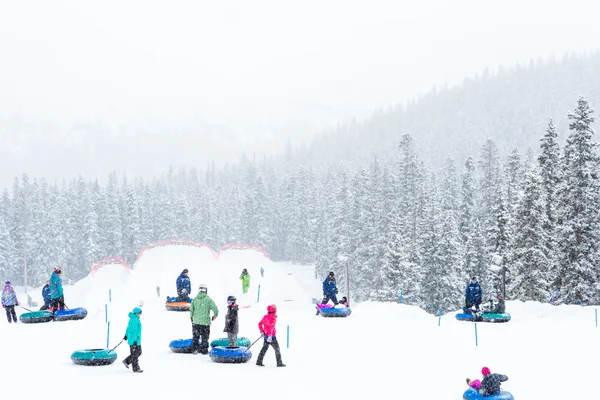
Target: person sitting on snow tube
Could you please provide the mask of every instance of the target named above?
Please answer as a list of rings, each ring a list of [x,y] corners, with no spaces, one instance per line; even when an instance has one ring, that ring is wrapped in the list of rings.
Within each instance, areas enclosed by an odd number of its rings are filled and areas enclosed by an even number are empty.
[[[343,296],[341,300],[340,299],[339,304],[343,305],[343,306],[347,307],[349,306],[348,304],[348,300],[346,296]]]
[[[483,378],[481,382],[481,388],[479,389],[479,393],[484,396],[488,396],[500,393],[501,389],[501,382],[504,382],[508,380],[508,376],[500,374],[492,373],[488,367],[483,367],[482,372]]]
[[[479,311],[479,307],[482,301],[482,290],[480,285],[476,277],[472,277],[471,281],[467,287],[465,292],[466,298],[466,309],[470,309],[474,306],[477,311]]]
[[[498,302],[494,308],[492,309],[492,313],[502,314],[506,312],[505,299],[503,295],[499,295],[498,298]]]
[[[483,311],[483,313],[487,313],[500,314],[505,313],[505,303],[504,296],[500,295],[498,297],[498,301],[495,306],[494,303],[493,299],[489,299],[489,304],[487,304],[482,307]]]
[[[188,292],[186,288],[182,289],[180,294],[177,296],[176,301],[179,302],[191,302],[191,300],[188,294]]]

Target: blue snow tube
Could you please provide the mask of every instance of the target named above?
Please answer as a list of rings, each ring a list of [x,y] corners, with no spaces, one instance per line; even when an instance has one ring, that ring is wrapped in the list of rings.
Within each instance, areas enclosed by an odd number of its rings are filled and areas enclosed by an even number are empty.
[[[475,318],[473,314],[469,313],[457,313],[456,315],[456,319],[460,321],[475,321]]]
[[[346,308],[324,308],[320,309],[320,314],[324,317],[346,317],[350,315],[352,311],[349,307],[344,307]]]
[[[214,361],[220,363],[244,363],[251,359],[252,355],[248,347],[243,346],[237,347],[222,347],[213,347],[209,352],[209,357]]]
[[[186,354],[192,353],[192,351],[193,339],[178,339],[170,342],[169,346],[172,351],[176,353],[188,353]]]
[[[54,314],[54,321],[80,320],[85,318],[87,315],[87,309],[79,307],[81,308],[70,309],[66,310],[57,310]]]
[[[514,396],[510,393],[505,391],[501,391],[500,393],[488,396],[482,396],[478,391],[473,388],[469,388],[463,395],[463,400],[514,400]]]

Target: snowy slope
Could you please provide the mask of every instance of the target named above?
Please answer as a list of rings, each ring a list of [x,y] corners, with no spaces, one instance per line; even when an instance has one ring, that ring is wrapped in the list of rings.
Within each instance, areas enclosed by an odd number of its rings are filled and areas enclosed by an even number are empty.
[[[145,373],[135,376],[119,362],[129,353],[124,344],[117,348],[119,359],[113,365],[104,367],[85,367],[73,365],[69,355],[76,349],[106,347],[107,327],[104,312],[92,313],[85,320],[31,325],[7,323],[0,318],[0,349],[3,359],[0,370],[4,383],[3,395],[17,399],[44,397],[53,392],[62,400],[93,398],[120,398],[137,394],[136,398],[179,397],[266,399],[359,399],[385,397],[427,400],[460,400],[466,387],[465,377],[478,378],[483,365],[510,377],[503,387],[513,393],[516,399],[591,399],[592,388],[584,384],[596,377],[595,361],[600,353],[600,328],[596,328],[594,307],[560,306],[526,302],[507,302],[507,310],[514,318],[506,324],[477,323],[478,342],[475,346],[475,324],[456,321],[453,314],[444,315],[440,320],[413,306],[370,302],[355,305],[349,318],[328,319],[315,316],[311,298],[320,296],[321,278],[315,280],[313,267],[273,262],[256,252],[229,250],[217,257],[201,249],[170,246],[148,250],[137,262],[134,270],[127,274],[121,265],[106,265],[97,273],[65,289],[67,304],[97,309],[108,298],[104,293],[110,285],[113,296],[109,316],[111,323],[110,347],[115,346],[121,339],[128,320],[126,312],[143,300],[143,355],[139,361]],[[211,339],[222,337],[226,296],[241,293],[240,271],[247,267],[252,277],[251,294],[244,299],[250,307],[240,310],[240,335],[253,340],[258,337],[257,323],[264,314],[267,303],[275,302],[279,307],[278,336],[287,368],[276,368],[272,349],[267,354],[264,369],[254,365],[261,341],[253,349],[253,359],[244,365],[215,364],[207,356],[174,354],[167,347],[172,339],[192,337],[189,314],[165,311],[164,296],[175,291],[175,277],[187,266],[195,292],[199,283],[209,284],[209,294],[219,306],[220,314],[211,329]],[[158,298],[155,289],[158,282],[166,295]],[[286,349],[288,325],[290,330],[290,347]],[[256,304],[259,283],[261,287],[261,300]],[[265,267],[265,278],[260,277],[260,266]]]

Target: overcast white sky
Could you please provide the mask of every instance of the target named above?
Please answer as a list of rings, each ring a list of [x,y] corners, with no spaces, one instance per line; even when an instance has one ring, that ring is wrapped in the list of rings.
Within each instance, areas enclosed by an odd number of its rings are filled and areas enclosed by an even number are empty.
[[[395,104],[429,91],[434,85],[455,84],[487,67],[507,66],[536,57],[594,50],[600,47],[600,0],[488,0],[382,1],[368,0],[270,1],[248,0],[206,1],[131,1],[124,0],[24,1],[0,0],[0,118],[17,114],[26,117],[45,117],[68,123],[77,119],[98,119],[108,122],[150,119],[178,123],[196,118],[213,123],[278,125],[301,121],[322,124],[336,120],[368,115],[373,109]]]

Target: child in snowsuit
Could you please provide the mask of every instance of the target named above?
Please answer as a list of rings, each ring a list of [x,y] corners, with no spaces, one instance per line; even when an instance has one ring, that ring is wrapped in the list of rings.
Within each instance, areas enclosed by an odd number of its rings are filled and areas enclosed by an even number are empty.
[[[277,364],[278,367],[284,367],[286,366],[282,361],[280,349],[276,336],[276,305],[269,305],[267,308],[268,313],[262,319],[259,323],[258,326],[260,332],[264,338],[264,342],[257,359],[256,366],[264,366],[263,359],[270,344],[272,346],[275,352]]]
[[[13,321],[17,324],[17,318],[15,310],[15,306],[18,306],[19,304],[16,293],[11,285],[11,281],[6,281],[5,286],[2,292],[1,301],[3,308],[5,308],[7,318],[9,323]]]
[[[327,304],[331,299],[335,305],[339,304],[336,295],[338,292],[335,279],[334,272],[330,272],[327,278],[323,282],[323,299],[322,304]]]
[[[140,308],[136,307],[129,314],[129,322],[123,340],[127,340],[130,347],[130,355],[122,361],[128,370],[130,363],[133,367],[133,373],[140,373],[144,372],[140,368],[138,360],[142,353],[141,341],[142,327],[140,319],[142,312]]]
[[[484,396],[489,396],[495,394],[500,393],[501,389],[501,382],[507,381],[508,377],[504,375],[500,374],[492,373],[488,367],[483,367],[482,372],[483,378],[481,382],[481,388],[479,389],[479,393]]]
[[[62,273],[61,269],[55,268],[50,278],[49,283],[50,295],[52,302],[52,312],[54,313],[55,311],[64,309],[65,307],[64,297],[62,285],[62,280],[60,276]]]
[[[50,308],[52,303],[50,295],[50,289],[49,285],[50,281],[48,279],[45,286],[42,289],[42,295],[44,302],[44,303],[40,309],[40,311],[49,309]]]
[[[239,329],[238,316],[238,312],[239,308],[237,304],[235,304],[236,300],[235,296],[228,296],[227,301],[227,313],[225,319],[225,326],[224,330],[227,334],[228,339],[230,347],[237,347],[237,337]]]
[[[242,280],[242,288],[243,294],[246,294],[248,292],[250,285],[250,276],[247,270],[248,269],[243,269],[242,274],[241,274],[239,279]]]
[[[481,384],[480,380],[476,379],[472,381],[468,378],[466,379],[467,383],[469,386],[470,387],[478,391],[480,390]]]

